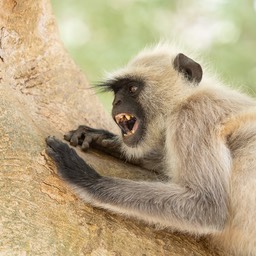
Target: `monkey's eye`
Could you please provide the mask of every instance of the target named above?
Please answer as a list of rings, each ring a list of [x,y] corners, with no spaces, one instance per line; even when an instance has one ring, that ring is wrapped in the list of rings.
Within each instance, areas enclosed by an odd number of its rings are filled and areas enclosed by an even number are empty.
[[[133,85],[129,87],[129,91],[130,93],[134,93],[138,90],[138,86]]]

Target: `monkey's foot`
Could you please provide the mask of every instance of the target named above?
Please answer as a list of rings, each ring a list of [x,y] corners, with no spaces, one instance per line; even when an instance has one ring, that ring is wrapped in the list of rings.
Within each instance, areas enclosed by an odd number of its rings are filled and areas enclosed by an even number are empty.
[[[102,177],[81,158],[77,154],[74,149],[71,148],[66,144],[52,136],[46,138],[47,149],[46,147],[46,153],[53,159],[57,166],[58,170],[58,174],[65,180],[74,185],[79,185],[84,187],[89,186],[95,184],[96,180]]]

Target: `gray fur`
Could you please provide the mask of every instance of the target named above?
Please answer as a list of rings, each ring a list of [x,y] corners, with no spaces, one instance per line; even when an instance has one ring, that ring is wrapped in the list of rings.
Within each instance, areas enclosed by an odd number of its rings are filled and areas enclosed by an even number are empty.
[[[201,73],[194,79],[184,75],[184,70],[173,66],[175,58],[180,51],[170,46],[161,45],[149,50],[145,50],[136,57],[123,69],[113,74],[109,81],[127,80],[131,76],[135,82],[137,76],[143,87],[134,102],[138,101],[145,114],[144,120],[147,125],[143,129],[142,138],[137,138],[133,145],[132,139],[126,144],[121,135],[117,136],[105,131],[88,128],[70,132],[66,139],[74,145],[80,144],[84,149],[93,146],[127,161],[138,164],[148,169],[164,173],[169,178],[164,182],[140,182],[100,176],[97,172],[78,157],[75,152],[59,141],[52,138],[47,139],[48,153],[55,161],[58,166],[60,175],[70,184],[85,201],[99,207],[105,208],[115,212],[184,232],[188,232],[198,235],[211,234],[212,243],[222,247],[235,255],[256,255],[256,233],[255,229],[256,211],[256,194],[255,190],[256,168],[256,102],[248,96],[225,87],[215,79],[207,76],[201,79]]]

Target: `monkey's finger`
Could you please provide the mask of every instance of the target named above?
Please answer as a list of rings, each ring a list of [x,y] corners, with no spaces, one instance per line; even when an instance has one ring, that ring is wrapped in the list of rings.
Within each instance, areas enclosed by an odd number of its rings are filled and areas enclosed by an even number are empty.
[[[63,150],[67,150],[68,146],[68,145],[57,139],[53,136],[49,136],[46,138],[46,142],[47,146],[46,149],[46,153],[56,162],[60,160],[58,155],[58,151]]]
[[[51,148],[54,150],[57,146],[58,147],[61,142],[57,139],[56,140],[55,136],[48,136],[45,140],[46,144]]]
[[[70,142],[71,145],[74,146],[81,145],[84,139],[84,133],[77,130],[73,131],[71,131],[64,135],[64,139]]]
[[[79,141],[79,137],[74,133],[71,138],[70,140],[70,144],[75,147],[77,146]]]
[[[105,140],[103,135],[96,133],[88,133],[87,135],[86,133],[83,141],[81,147],[83,151],[87,151],[92,144],[101,145],[101,147],[104,143],[102,142]],[[104,144],[108,145],[110,142],[110,141],[109,139],[107,144],[107,142]]]
[[[66,141],[70,141],[75,131],[76,130],[73,130],[69,131],[66,135],[65,133],[64,138]]]
[[[93,137],[91,136],[87,136],[83,139],[85,140],[82,142],[81,148],[83,151],[87,151],[88,150],[93,139]]]
[[[88,132],[88,127],[86,126],[79,126],[77,130],[73,130],[67,133],[64,137],[65,139],[69,141],[72,146],[82,145],[84,138]]]
[[[63,149],[65,149],[69,148],[67,144],[56,138],[54,137],[56,136],[48,136],[45,140],[48,147],[50,147],[52,150],[57,151],[61,149],[59,148]]]
[[[49,146],[46,147],[46,152],[49,157],[55,162],[59,162],[61,160],[58,154]]]
[[[86,149],[87,151],[92,143],[93,142],[97,142],[95,143],[101,144],[102,139],[100,135],[98,134],[92,133],[89,133],[85,134],[85,136],[81,146],[82,150],[86,151]]]

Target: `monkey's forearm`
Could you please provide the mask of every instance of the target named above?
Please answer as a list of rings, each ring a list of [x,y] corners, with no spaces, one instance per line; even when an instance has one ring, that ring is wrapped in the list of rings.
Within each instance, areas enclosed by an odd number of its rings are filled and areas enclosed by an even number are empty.
[[[85,201],[104,208],[153,223],[158,223],[187,231],[204,233],[218,231],[224,227],[227,215],[226,214],[225,199],[226,195],[223,195],[223,201],[215,202],[211,195],[202,195],[202,193],[176,184],[164,184],[160,182],[140,182],[100,176],[95,170],[84,162],[76,153],[73,149],[69,148],[66,144],[51,137],[47,139],[48,146],[47,153],[53,158],[57,165],[60,176],[70,184]]]
[[[140,166],[147,169],[159,171],[159,166],[158,162],[161,162],[161,157],[157,151],[156,153],[153,149],[144,159],[126,158],[125,154],[122,151],[122,142],[118,136],[108,131],[101,129],[96,129],[81,125],[78,129],[68,132],[64,137],[65,140],[69,141],[72,146],[80,145],[83,151],[87,151],[90,147],[101,151],[105,153],[127,162]]]
[[[227,208],[220,208],[224,205],[218,206],[209,197],[209,200],[204,200],[202,194],[194,192],[174,184],[163,185],[161,182],[138,182],[127,180],[106,177],[102,177],[92,186],[86,187],[82,184],[75,183],[71,180],[68,180],[76,189],[81,197],[85,199],[89,196],[91,203],[97,206],[130,216],[152,223],[159,223],[165,226],[169,226],[186,231],[204,233],[221,231],[224,228],[227,216]]]

